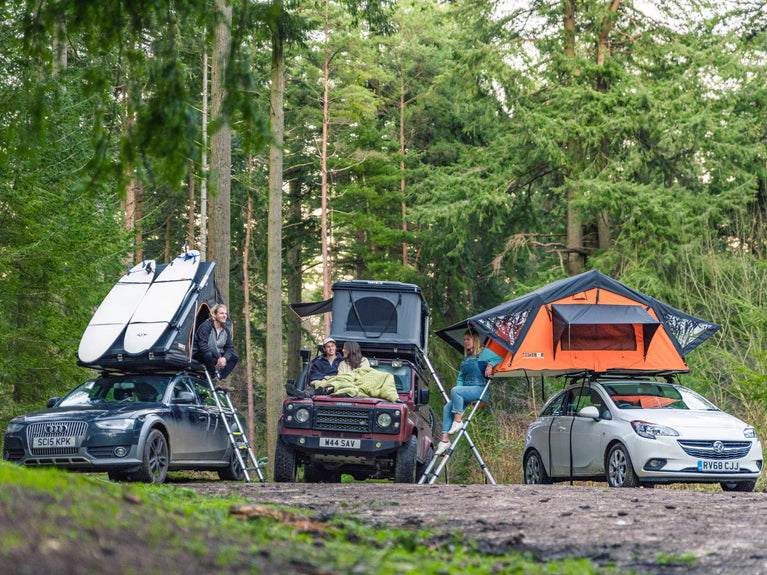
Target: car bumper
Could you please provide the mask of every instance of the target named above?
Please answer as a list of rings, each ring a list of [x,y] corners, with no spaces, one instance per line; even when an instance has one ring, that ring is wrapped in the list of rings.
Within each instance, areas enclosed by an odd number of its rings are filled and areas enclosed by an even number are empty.
[[[642,480],[660,482],[715,482],[731,480],[755,480],[760,476],[763,463],[762,443],[755,439],[748,440],[752,443],[746,452],[737,457],[689,453],[680,445],[678,437],[660,437],[653,440],[638,436],[625,438],[636,474]]]
[[[129,442],[133,434],[124,434],[127,441],[108,445],[82,445],[76,448],[68,449],[39,449],[31,453],[23,437],[6,435],[3,448],[3,459],[13,463],[31,467],[40,466],[53,466],[62,468],[86,471],[132,470],[138,468],[142,463],[138,453],[138,446]]]

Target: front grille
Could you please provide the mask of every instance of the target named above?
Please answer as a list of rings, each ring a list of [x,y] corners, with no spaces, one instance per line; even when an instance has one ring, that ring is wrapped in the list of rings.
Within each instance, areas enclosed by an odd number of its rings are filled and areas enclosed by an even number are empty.
[[[28,426],[27,431],[27,438],[31,455],[69,455],[78,453],[78,447],[55,447],[33,448],[33,442],[34,438],[40,438],[75,437],[78,446],[86,433],[88,424],[85,422],[69,421],[56,421],[44,423],[34,423]]]
[[[348,408],[336,406],[316,406],[314,430],[368,432],[371,431],[373,410],[351,407]]]
[[[720,460],[739,459],[745,457],[751,449],[751,442],[747,441],[721,441],[723,449],[720,451],[715,451],[714,445],[717,441],[704,441],[678,440],[678,443],[687,454],[693,457],[714,460]]]

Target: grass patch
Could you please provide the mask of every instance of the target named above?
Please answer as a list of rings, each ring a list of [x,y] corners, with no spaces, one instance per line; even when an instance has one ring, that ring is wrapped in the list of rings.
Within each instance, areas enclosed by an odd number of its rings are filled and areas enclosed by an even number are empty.
[[[516,552],[489,555],[461,537],[418,530],[372,528],[346,516],[320,522],[303,510],[298,513],[260,505],[274,513],[249,519],[239,519],[230,514],[230,506],[247,501],[236,498],[207,497],[178,485],[115,484],[98,475],[78,475],[47,469],[27,469],[4,463],[0,464],[0,564],[14,566],[13,573],[40,573],[76,565],[79,572],[164,573],[263,573],[267,572],[384,574],[537,573],[585,574],[602,572],[586,560],[577,559],[542,563]]]

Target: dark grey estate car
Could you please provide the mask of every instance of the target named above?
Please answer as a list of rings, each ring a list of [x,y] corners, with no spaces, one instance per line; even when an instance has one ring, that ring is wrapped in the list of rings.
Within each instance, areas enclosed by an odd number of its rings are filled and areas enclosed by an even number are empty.
[[[104,374],[100,377],[83,383],[63,397],[49,400],[48,408],[13,418],[6,431],[3,448],[3,459],[27,466],[53,466],[79,471],[105,471],[111,479],[161,483],[169,470],[216,470],[222,479],[241,480],[244,475],[211,390],[203,376],[187,370],[176,373]],[[229,425],[233,425],[232,413],[224,409]]]

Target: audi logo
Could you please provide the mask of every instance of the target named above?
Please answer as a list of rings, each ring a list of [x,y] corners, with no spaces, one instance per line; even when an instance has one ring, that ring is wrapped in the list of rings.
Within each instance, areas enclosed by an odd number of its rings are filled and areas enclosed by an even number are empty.
[[[715,441],[713,444],[713,449],[715,453],[722,453],[724,450],[724,446],[722,442],[720,441]]]
[[[49,434],[65,434],[68,430],[67,425],[61,424],[50,424],[45,427],[45,432]]]

